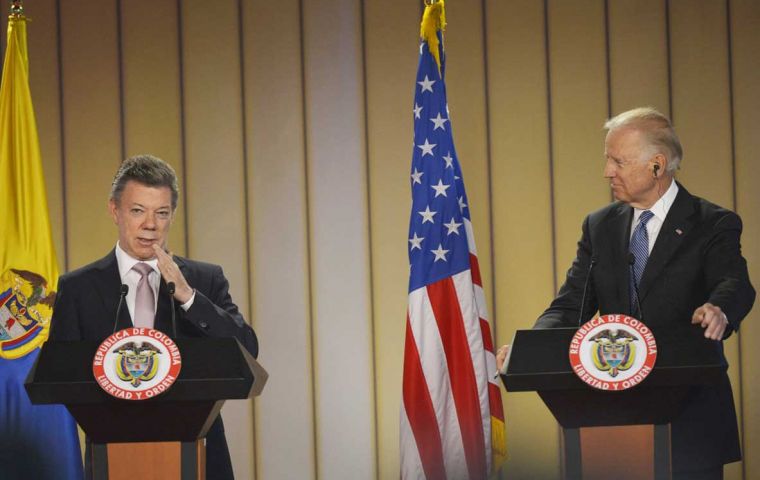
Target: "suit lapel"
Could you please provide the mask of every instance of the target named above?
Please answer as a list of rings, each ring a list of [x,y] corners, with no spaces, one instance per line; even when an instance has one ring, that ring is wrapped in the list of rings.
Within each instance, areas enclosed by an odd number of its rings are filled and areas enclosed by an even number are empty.
[[[645,299],[654,281],[661,273],[665,266],[681,245],[693,226],[693,222],[690,218],[694,212],[694,203],[693,198],[683,186],[678,184],[679,190],[675,200],[667,215],[658,235],[651,254],[644,270],[639,288],[642,302]]]
[[[115,318],[118,305],[121,282],[115,251],[113,249],[109,254],[97,262],[95,288],[102,303],[105,314],[104,319],[110,322]],[[159,288],[154,328],[171,334],[171,304],[166,283],[161,277]],[[120,312],[116,331],[133,326],[133,322],[125,301]],[[188,274],[186,266],[180,257],[173,257],[186,279]]]
[[[97,278],[95,284],[95,289],[103,303],[103,307],[105,314],[104,320],[110,322],[115,318],[119,300],[121,281],[114,249],[109,254],[97,262],[96,269]],[[132,321],[125,300],[120,312],[116,327],[116,331],[132,326]]]

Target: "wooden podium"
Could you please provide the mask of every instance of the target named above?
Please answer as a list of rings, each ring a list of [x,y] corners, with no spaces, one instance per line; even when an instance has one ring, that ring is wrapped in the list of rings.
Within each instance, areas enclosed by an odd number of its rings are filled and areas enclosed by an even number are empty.
[[[704,338],[701,329],[684,329],[680,331],[658,331],[652,327],[657,343],[657,359],[654,369],[641,384],[625,391],[604,391],[595,389],[582,382],[571,369],[568,353],[570,342],[578,328],[520,330],[516,332],[508,359],[507,373],[502,377],[508,392],[536,391],[562,427],[564,448],[563,467],[565,480],[628,479],[651,479],[662,480],[671,478],[670,431],[669,424],[681,411],[688,398],[692,387],[718,384],[727,367],[719,351],[718,343]]]
[[[108,395],[96,382],[92,370],[93,358],[100,342],[90,341],[68,342],[46,342],[24,386],[33,404],[64,404],[92,442],[89,462],[93,480],[150,479],[194,480],[205,478],[205,444],[203,440],[226,399],[246,399],[260,394],[268,377],[267,373],[235,338],[180,338],[175,340],[182,356],[182,366],[178,378],[169,390],[148,400],[139,401],[121,400]]]

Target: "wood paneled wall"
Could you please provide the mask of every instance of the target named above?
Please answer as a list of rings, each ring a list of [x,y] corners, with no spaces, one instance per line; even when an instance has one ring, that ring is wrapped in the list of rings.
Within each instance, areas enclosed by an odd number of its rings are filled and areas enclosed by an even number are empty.
[[[171,162],[181,177],[182,198],[170,245],[176,253],[221,264],[232,285],[232,295],[260,336],[260,359],[272,375],[264,395],[254,402],[230,402],[223,410],[237,478],[393,479],[398,477],[398,422],[408,266],[406,257],[412,125],[411,115],[421,2],[414,0],[217,0],[28,0],[31,76],[56,245],[62,269],[70,270],[102,256],[117,237],[105,209],[110,180],[122,157],[149,151]],[[680,179],[696,194],[738,211],[745,221],[743,245],[756,284],[760,284],[760,171],[758,126],[760,122],[760,1],[746,0],[448,0],[448,94],[456,142],[466,178],[482,269],[498,344],[507,343],[517,328],[528,328],[551,299],[573,257],[583,215],[611,200],[603,174],[603,122],[608,116],[638,105],[651,105],[671,115],[686,149]],[[558,426],[535,394],[504,394],[510,455],[504,479],[553,479],[561,476]],[[727,346],[746,459],[727,468],[727,479],[760,479],[760,381],[752,369],[760,362],[758,314],[753,312]]]

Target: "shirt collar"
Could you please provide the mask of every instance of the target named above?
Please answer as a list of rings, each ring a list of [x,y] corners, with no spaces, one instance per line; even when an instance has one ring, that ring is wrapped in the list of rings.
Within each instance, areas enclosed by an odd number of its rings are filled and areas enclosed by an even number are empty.
[[[154,258],[150,260],[139,260],[132,257],[120,247],[118,240],[115,249],[115,253],[119,270],[120,278],[124,279],[136,263],[142,262],[147,263],[155,272],[159,272],[157,267],[158,259]]]
[[[643,211],[648,210],[662,223],[665,219],[669,210],[672,206],[679,190],[676,181],[671,179],[671,183],[668,189],[657,201],[653,206],[647,209],[642,209],[634,208],[633,224],[636,225],[640,216]]]

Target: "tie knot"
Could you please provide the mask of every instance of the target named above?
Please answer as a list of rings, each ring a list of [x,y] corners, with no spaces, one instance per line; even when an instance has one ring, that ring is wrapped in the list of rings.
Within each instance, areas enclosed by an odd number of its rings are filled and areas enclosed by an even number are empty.
[[[143,277],[150,273],[153,269],[150,265],[144,262],[138,262],[131,268],[141,274]]]
[[[641,225],[646,226],[647,222],[655,215],[651,212],[652,211],[646,210],[642,212],[640,216],[639,221]]]

